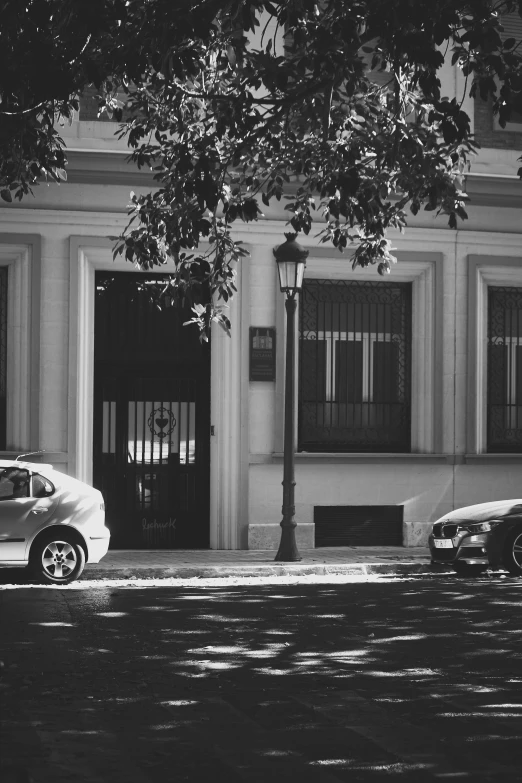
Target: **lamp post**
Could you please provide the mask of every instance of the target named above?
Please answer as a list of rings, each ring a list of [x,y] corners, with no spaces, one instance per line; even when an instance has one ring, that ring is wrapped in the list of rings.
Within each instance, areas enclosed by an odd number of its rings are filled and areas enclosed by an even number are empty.
[[[286,296],[285,305],[287,317],[284,418],[284,447],[283,498],[280,545],[274,561],[300,561],[301,557],[297,548],[295,533],[296,526],[294,493],[295,483],[295,466],[294,443],[295,439],[294,406],[295,372],[295,330],[296,296],[302,288],[304,273],[308,251],[295,241],[298,234],[286,233],[286,242],[275,248],[273,252],[277,263],[281,290]]]

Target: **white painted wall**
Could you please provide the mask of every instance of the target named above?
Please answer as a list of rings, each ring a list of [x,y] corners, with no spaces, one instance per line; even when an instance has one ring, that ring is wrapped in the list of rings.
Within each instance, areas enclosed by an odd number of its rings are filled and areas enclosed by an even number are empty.
[[[369,463],[321,464],[316,460],[311,464],[304,464],[298,460],[296,467],[296,519],[298,523],[313,523],[313,506],[344,505],[403,505],[407,545],[418,545],[425,542],[419,524],[435,519],[453,508],[453,467],[443,464],[425,464],[413,461],[395,465],[393,461]],[[282,493],[281,488],[282,464],[276,465],[252,465],[250,477],[250,518],[252,525],[270,522],[280,523]]]
[[[452,508],[480,501],[521,496],[522,456],[508,460],[490,455],[467,460],[469,404],[468,391],[468,255],[519,258],[522,267],[522,222],[519,207],[469,206],[469,220],[457,231],[448,231],[445,219],[421,212],[403,235],[393,234],[394,245],[399,251],[436,253],[441,255],[443,311],[442,316],[442,356],[435,372],[442,375],[440,448],[437,454],[400,457],[297,457],[297,523],[312,525],[314,505],[404,504],[406,544],[424,543],[428,523]],[[280,204],[270,205],[258,225],[238,226],[237,235],[251,247],[244,303],[235,307],[233,328],[243,327],[231,343],[224,335],[215,336],[222,357],[214,367],[213,400],[229,400],[214,408],[219,426],[213,448],[212,483],[216,504],[212,545],[216,548],[247,547],[247,525],[270,526],[276,533],[281,517],[282,487],[282,460],[276,453],[281,447],[281,384],[248,382],[248,326],[278,327],[277,337],[280,360],[284,343],[282,306],[272,249],[284,240],[285,225]],[[72,315],[69,311],[69,253],[71,236],[102,237],[117,234],[126,223],[126,207],[131,186],[64,184],[38,187],[35,198],[0,208],[0,232],[41,235],[42,265],[40,338],[39,447],[55,452],[53,460],[57,466],[67,469],[69,433],[68,426],[69,330]],[[107,128],[82,127],[80,122],[67,135],[72,147],[114,150],[119,145],[107,141]],[[477,172],[512,177],[516,171],[516,152],[490,151],[480,158]],[[299,240],[314,249],[314,230],[309,237]],[[332,249],[331,258],[337,261],[343,257]],[[280,379],[284,368],[280,361],[277,368]],[[446,83],[451,87],[451,75],[445,75]]]
[[[75,210],[23,208],[0,209],[0,233],[37,234],[41,235],[41,285],[39,342],[40,346],[40,380],[39,401],[40,421],[39,448],[53,452],[53,462],[62,469],[67,469],[67,425],[69,305],[69,236],[76,234],[103,236],[114,234],[117,226],[123,226],[122,217],[117,214]],[[67,202],[66,186],[59,192],[65,206]],[[35,207],[36,203],[28,199],[25,203]],[[20,443],[17,447],[26,448],[28,444]],[[91,197],[94,204],[97,195],[93,193]],[[47,189],[42,188],[44,195]]]
[[[467,464],[468,380],[468,256],[475,254],[488,258],[518,257],[522,268],[521,227],[518,210],[497,210],[478,208],[473,222],[491,230],[500,223],[510,233],[498,233],[494,230],[456,231],[414,228],[394,237],[396,249],[415,253],[429,250],[442,256],[442,336],[443,347],[440,365],[434,371],[442,374],[441,427],[441,450],[435,454],[376,457],[296,455],[296,519],[306,526],[313,522],[314,505],[404,504],[404,542],[408,545],[426,544],[428,524],[453,508],[485,500],[521,496],[522,457],[517,464],[502,463],[493,455],[484,455],[488,464]],[[277,447],[277,399],[273,384],[250,383],[250,480],[249,524],[256,526],[251,538],[258,540],[260,526],[272,526],[271,537],[276,540],[281,514],[282,490],[282,460],[273,454]],[[271,248],[281,240],[267,224],[262,231],[250,229],[249,241],[256,248],[252,263],[251,308],[253,325],[273,326],[274,306],[278,296]],[[325,279],[333,267],[324,259]],[[300,237],[302,243],[309,246],[313,256],[312,241]],[[277,333],[281,342],[285,335]],[[284,371],[279,363],[278,372]]]

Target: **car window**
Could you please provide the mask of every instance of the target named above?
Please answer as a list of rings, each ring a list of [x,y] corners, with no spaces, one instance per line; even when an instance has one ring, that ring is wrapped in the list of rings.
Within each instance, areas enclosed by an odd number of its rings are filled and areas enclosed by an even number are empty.
[[[50,481],[44,477],[39,474],[33,474],[32,481],[32,497],[38,498],[45,497],[52,495],[54,491],[54,487]]]
[[[23,469],[10,467],[0,470],[0,501],[9,499],[29,497],[29,484],[30,476],[28,471]]]

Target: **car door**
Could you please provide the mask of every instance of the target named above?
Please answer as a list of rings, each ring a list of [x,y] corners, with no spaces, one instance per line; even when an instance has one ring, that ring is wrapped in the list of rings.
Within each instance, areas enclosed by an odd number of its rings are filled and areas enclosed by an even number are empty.
[[[24,561],[26,554],[27,542],[49,521],[55,502],[52,496],[40,497],[33,497],[31,491],[31,474],[28,470],[16,467],[0,468],[0,562]]]

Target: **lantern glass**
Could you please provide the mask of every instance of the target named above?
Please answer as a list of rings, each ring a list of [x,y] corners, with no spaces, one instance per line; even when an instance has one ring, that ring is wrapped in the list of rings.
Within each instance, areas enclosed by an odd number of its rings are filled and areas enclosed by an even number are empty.
[[[277,260],[281,291],[287,293],[294,294],[302,289],[305,267],[305,260],[298,261],[294,260],[289,261],[283,260]]]

